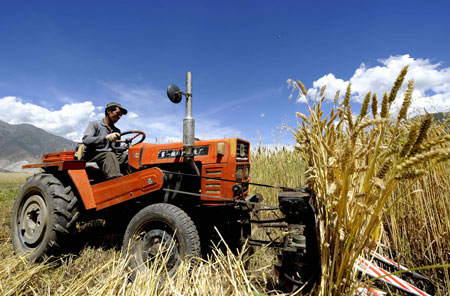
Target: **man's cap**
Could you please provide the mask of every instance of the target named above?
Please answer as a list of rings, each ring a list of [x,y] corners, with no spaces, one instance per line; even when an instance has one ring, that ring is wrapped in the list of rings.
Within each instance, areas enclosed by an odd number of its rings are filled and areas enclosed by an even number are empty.
[[[121,104],[115,102],[111,102],[107,104],[106,108],[113,107],[118,107],[121,111],[123,115],[126,115],[127,114],[127,110],[121,106]]]

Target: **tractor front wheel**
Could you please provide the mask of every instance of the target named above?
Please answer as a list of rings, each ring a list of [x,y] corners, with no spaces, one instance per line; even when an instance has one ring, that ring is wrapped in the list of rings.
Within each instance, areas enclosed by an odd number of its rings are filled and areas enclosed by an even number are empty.
[[[61,248],[70,234],[75,228],[75,222],[79,215],[78,209],[76,207],[77,200],[72,191],[70,186],[65,187],[60,181],[53,176],[48,174],[37,174],[27,179],[26,183],[22,186],[18,194],[15,199],[12,214],[11,232],[12,242],[16,254],[25,255],[31,260],[41,261],[52,255],[58,255],[62,250]]]
[[[172,275],[174,274],[182,259],[191,256],[200,256],[200,239],[196,228],[190,217],[181,209],[171,204],[160,203],[145,207],[134,216],[127,227],[124,238],[123,251],[129,254],[129,264],[132,271],[132,279],[136,278],[137,272],[144,272],[150,270],[160,270],[159,275]],[[162,269],[152,264],[156,262],[164,262],[166,266]]]

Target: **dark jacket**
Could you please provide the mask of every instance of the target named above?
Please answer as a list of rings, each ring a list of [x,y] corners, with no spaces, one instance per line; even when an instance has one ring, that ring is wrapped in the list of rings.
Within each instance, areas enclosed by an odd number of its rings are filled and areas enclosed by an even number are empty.
[[[117,132],[120,133],[120,129],[119,129],[113,125],[111,132],[104,122],[104,118],[100,120],[93,121],[88,124],[83,136],[82,141],[86,146],[86,151],[85,158],[89,159],[99,152],[109,151],[113,151],[110,145],[120,146],[120,143],[111,143],[105,139],[105,136],[111,133]]]

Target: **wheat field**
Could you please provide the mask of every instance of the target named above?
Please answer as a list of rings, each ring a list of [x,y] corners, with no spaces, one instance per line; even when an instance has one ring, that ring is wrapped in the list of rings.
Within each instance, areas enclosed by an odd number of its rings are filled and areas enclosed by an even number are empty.
[[[408,109],[411,104],[414,81],[408,81],[403,97],[396,98],[408,70],[407,65],[402,69],[389,94],[385,93],[380,106],[376,94],[367,93],[358,115],[352,112],[350,103],[351,93],[350,83],[342,102],[338,102],[339,95],[337,93],[329,115],[324,115],[322,105],[325,99],[322,95],[326,86],[322,87],[319,97],[308,98],[306,89],[300,81],[291,85],[307,98],[309,114],[296,113],[301,120],[293,132],[298,144],[297,148],[308,168],[306,172],[306,183],[317,194],[316,205],[319,218],[322,278],[313,291],[313,295],[352,295],[357,287],[365,284],[353,267],[360,255],[367,257],[370,250],[375,249],[396,259],[406,266],[428,268],[422,272],[432,279],[436,288],[435,295],[447,295],[450,290],[448,279],[450,231],[449,216],[449,175],[447,170],[450,154],[447,122],[435,124],[430,114],[407,119]],[[390,108],[396,99],[402,100],[401,109],[392,114]]]
[[[414,84],[411,80],[403,97],[403,104],[398,113],[391,114],[390,106],[395,99],[406,74],[407,67],[400,74],[391,91],[378,103],[376,95],[367,94],[359,113],[355,115],[349,104],[351,89],[350,84],[342,102],[335,101],[328,114],[324,116],[323,97],[308,98],[309,114],[297,113],[298,127],[291,130],[297,144],[295,151],[280,147],[271,149],[260,147],[252,151],[251,182],[295,188],[307,184],[316,194],[315,204],[319,217],[322,277],[310,295],[355,295],[356,288],[375,284],[356,272],[353,266],[359,255],[366,256],[369,249],[375,249],[408,267],[418,269],[433,282],[434,290],[429,284],[416,281],[416,285],[434,295],[450,295],[450,175],[448,160],[450,156],[448,122],[435,123],[430,115],[406,119]],[[25,180],[26,174],[0,174],[0,294],[5,295],[257,295],[279,295],[273,266],[276,261],[276,254],[268,248],[259,248],[251,256],[244,251],[237,255],[216,249],[209,258],[183,263],[174,277],[158,281],[158,275],[164,272],[164,257],[149,272],[130,282],[126,260],[113,239],[103,234],[102,225],[93,225],[91,230],[96,242],[81,241],[82,248],[57,260],[36,264],[14,255],[10,240],[10,213],[14,197]],[[254,186],[250,186],[250,191],[262,193],[266,204],[276,205],[279,190]],[[301,82],[295,82],[293,88],[307,96],[306,90]],[[253,228],[257,238],[266,238],[265,229]],[[391,291],[391,295],[398,295],[399,291]]]

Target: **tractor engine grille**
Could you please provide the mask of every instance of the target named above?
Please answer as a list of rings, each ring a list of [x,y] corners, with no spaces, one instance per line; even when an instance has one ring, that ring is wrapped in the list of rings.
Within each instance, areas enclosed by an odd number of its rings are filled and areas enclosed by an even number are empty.
[[[249,144],[244,142],[238,141],[237,140],[236,155],[236,161],[239,162],[247,162],[249,159]]]

